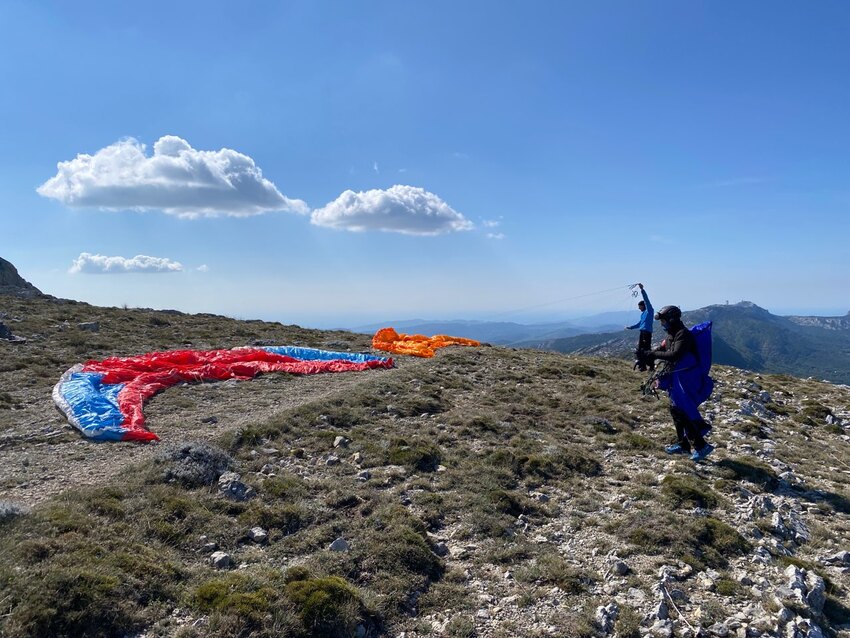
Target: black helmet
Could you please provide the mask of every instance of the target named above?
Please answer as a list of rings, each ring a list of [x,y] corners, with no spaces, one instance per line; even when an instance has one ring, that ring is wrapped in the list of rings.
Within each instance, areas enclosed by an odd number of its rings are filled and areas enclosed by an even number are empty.
[[[664,307],[654,315],[656,320],[669,322],[681,319],[682,313],[679,307],[673,305],[669,305]]]

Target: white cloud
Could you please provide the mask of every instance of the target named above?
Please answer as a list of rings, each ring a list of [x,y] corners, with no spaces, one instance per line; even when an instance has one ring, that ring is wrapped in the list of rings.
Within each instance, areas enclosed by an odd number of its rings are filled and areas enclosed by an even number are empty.
[[[487,233],[486,236],[489,239],[497,240],[501,240],[505,238],[505,235],[502,233]]]
[[[499,220],[482,220],[482,225],[485,227],[489,228],[493,228],[497,227],[501,225],[501,221]]]
[[[285,211],[305,214],[310,211],[304,201],[284,197],[272,182],[265,178],[253,159],[234,150],[202,151],[193,149],[184,139],[166,134],[153,145],[153,156],[147,157],[145,145],[132,138],[125,139],[97,151],[94,155],[80,154],[73,160],[57,163],[58,173],[36,189],[39,194],[73,207],[96,207],[108,210],[158,210],[185,218],[255,215],[273,211]]]
[[[205,273],[209,271],[209,267],[206,264],[202,264],[196,268],[197,271]]]
[[[178,272],[184,270],[181,263],[166,258],[153,257],[142,255],[138,255],[132,258],[126,258],[118,256],[108,256],[86,253],[84,252],[75,260],[68,272],[74,274],[80,273],[87,274],[107,274]]]
[[[374,161],[373,164],[373,169],[376,174],[380,174],[379,167],[377,161]]]
[[[373,190],[362,192],[345,191],[337,199],[323,207],[313,211],[311,218],[312,224],[355,231],[378,230],[414,235],[435,235],[473,229],[473,224],[434,194],[419,187],[396,185],[386,190]]]

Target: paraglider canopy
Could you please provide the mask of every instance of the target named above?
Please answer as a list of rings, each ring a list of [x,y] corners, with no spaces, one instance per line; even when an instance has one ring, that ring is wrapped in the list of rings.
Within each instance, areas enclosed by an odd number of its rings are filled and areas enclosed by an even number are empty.
[[[203,351],[189,350],[154,352],[132,357],[115,357],[75,365],[63,374],[53,391],[54,401],[70,422],[88,437],[101,440],[123,440],[150,441],[160,439],[156,434],[146,429],[143,405],[148,398],[167,388],[180,383],[252,378],[261,373],[284,372],[295,374],[309,374],[368,370],[374,368],[391,368],[394,364],[392,359],[365,354],[338,352],[286,346]]]

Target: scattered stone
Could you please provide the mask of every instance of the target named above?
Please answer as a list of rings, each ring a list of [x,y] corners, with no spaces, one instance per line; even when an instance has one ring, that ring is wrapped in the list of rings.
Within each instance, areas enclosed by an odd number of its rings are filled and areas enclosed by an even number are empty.
[[[843,550],[837,552],[833,555],[821,558],[820,561],[828,565],[835,565],[839,566],[846,565],[850,565],[850,551]]]
[[[729,628],[725,622],[716,622],[708,628],[709,633],[714,636],[718,636],[720,638],[724,638],[728,636],[730,632]]]
[[[259,526],[251,528],[248,534],[249,538],[256,543],[261,544],[267,542],[268,538],[268,534],[266,530]]]
[[[771,419],[775,418],[775,414],[768,409],[760,402],[752,400],[745,400],[741,402],[738,413],[745,416],[754,416],[766,419]]]
[[[658,620],[665,620],[669,619],[669,608],[665,600],[661,600],[655,607],[651,613],[652,617]]]
[[[0,503],[0,523],[28,514],[30,510],[26,507],[10,501],[1,500]]]
[[[261,468],[260,473],[266,475],[273,475],[275,472],[276,468],[273,464],[267,463]]]
[[[210,561],[213,567],[217,569],[227,569],[232,566],[233,562],[230,556],[226,553],[222,551],[215,551],[210,557]]]
[[[776,623],[772,617],[767,615],[763,615],[754,619],[751,623],[748,629],[753,629],[757,631],[757,635],[774,632],[776,628]]]
[[[806,604],[817,613],[822,613],[826,600],[825,585],[824,579],[812,571],[809,571],[806,575],[805,583],[807,588],[806,599]]]
[[[221,475],[218,482],[218,486],[221,493],[228,498],[237,501],[246,501],[256,496],[256,491],[251,487],[241,481],[241,477],[238,473],[232,472],[228,472]]]
[[[86,322],[78,323],[78,327],[80,330],[94,332],[99,332],[100,327],[98,322]]]
[[[369,480],[372,476],[370,471],[368,470],[363,470],[357,473],[357,479],[364,482]]]
[[[215,416],[209,416],[202,419],[201,418],[201,423],[206,424],[214,424],[218,423],[218,418]]]
[[[676,588],[669,590],[669,595],[671,599],[679,601],[684,601],[687,597],[686,593],[682,589]]]
[[[335,552],[348,552],[350,549],[350,545],[346,540],[341,537],[339,537],[330,544],[329,549]]]
[[[619,613],[619,606],[615,603],[611,603],[605,606],[601,606],[596,609],[594,620],[597,626],[603,634],[608,635],[613,633],[616,620]]]
[[[614,574],[618,576],[624,576],[629,573],[630,569],[628,564],[621,560],[616,560],[613,564],[611,569]]]
[[[795,614],[793,611],[788,608],[783,606],[780,610],[777,616],[779,623],[784,624],[790,622],[794,618]]]
[[[350,443],[349,439],[343,436],[338,436],[334,439],[333,446],[335,448],[347,448]]]
[[[359,452],[357,452],[352,455],[352,462],[355,464],[361,464],[363,460],[362,454]]]
[[[650,634],[656,638],[672,638],[673,634],[673,622],[669,620],[657,620],[650,628]]]
[[[435,543],[433,548],[435,554],[441,557],[446,557],[449,553],[449,549],[446,543],[442,541]]]
[[[330,467],[330,466],[334,466],[340,464],[341,460],[340,462],[340,458],[334,455],[330,455],[326,460],[326,465]]]
[[[157,456],[157,462],[165,464],[163,479],[167,482],[176,482],[186,487],[200,487],[214,484],[227,470],[232,465],[233,460],[224,450],[205,442],[184,442],[171,445],[167,445]]]
[[[201,546],[201,551],[208,554],[218,551],[218,543],[214,542],[207,542]]]

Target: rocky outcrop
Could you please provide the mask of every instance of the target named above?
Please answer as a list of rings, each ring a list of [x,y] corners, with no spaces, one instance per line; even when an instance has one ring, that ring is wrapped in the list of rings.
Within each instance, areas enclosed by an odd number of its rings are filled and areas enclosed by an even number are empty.
[[[13,264],[6,260],[0,257],[0,294],[6,294],[31,297],[42,295],[41,291],[21,277]]]

